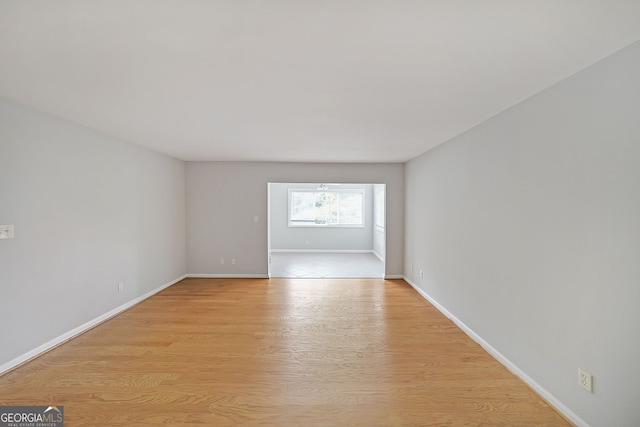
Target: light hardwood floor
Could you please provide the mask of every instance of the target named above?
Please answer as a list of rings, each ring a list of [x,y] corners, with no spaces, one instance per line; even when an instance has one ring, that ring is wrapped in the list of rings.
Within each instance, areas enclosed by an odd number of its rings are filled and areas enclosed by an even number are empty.
[[[525,385],[477,345],[403,281],[369,279],[186,279],[92,330],[0,378],[0,405],[64,405],[66,426],[186,426],[263,425],[286,426],[390,426],[394,425],[485,426],[563,426],[570,425]]]

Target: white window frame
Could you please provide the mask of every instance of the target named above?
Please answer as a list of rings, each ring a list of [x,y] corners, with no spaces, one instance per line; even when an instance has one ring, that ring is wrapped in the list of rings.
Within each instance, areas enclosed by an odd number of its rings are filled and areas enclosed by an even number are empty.
[[[320,227],[337,228],[364,228],[365,226],[366,198],[365,189],[338,189],[318,190],[314,188],[288,188],[288,195],[287,209],[288,213],[288,227],[297,228],[316,228]],[[339,194],[360,194],[362,198],[361,207],[361,224],[333,224],[306,222],[302,223],[296,222],[292,222],[292,193],[300,193],[298,192],[315,193],[337,193],[339,198]]]

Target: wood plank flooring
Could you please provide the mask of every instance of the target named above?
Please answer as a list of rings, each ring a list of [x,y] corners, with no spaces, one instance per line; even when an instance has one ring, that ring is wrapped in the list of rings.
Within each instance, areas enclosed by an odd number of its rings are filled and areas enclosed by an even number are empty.
[[[186,279],[92,330],[0,378],[0,405],[64,405],[66,426],[215,426],[238,425],[308,426],[489,426],[563,426],[570,425],[525,385],[477,345],[403,281],[373,279]]]

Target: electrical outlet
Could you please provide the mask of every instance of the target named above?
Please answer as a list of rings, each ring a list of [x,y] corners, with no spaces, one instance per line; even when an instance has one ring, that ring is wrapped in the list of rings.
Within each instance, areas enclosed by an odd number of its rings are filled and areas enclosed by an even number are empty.
[[[236,263],[236,259],[234,258],[231,259],[231,264],[235,265]]]
[[[593,393],[593,376],[589,373],[585,371],[580,368],[578,368],[578,381],[580,386],[590,392]]]
[[[423,278],[424,276],[423,270],[420,270],[419,273],[420,278]]]
[[[123,282],[119,282],[118,285],[118,292],[122,292],[124,288],[124,284]]]

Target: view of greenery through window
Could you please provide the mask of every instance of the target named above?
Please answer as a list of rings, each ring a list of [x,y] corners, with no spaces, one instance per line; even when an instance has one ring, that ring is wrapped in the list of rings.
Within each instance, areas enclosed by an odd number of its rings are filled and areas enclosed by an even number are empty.
[[[289,226],[335,225],[356,226],[364,226],[363,211],[364,193],[358,190],[354,191],[345,190],[339,191],[318,191],[290,190],[289,202],[290,208]]]

